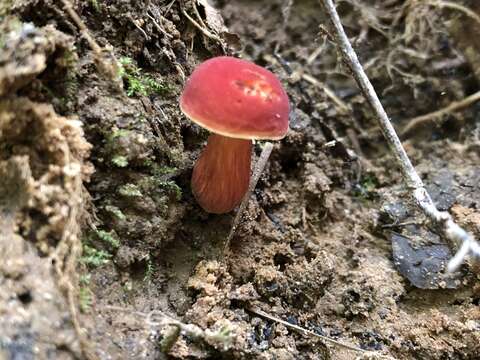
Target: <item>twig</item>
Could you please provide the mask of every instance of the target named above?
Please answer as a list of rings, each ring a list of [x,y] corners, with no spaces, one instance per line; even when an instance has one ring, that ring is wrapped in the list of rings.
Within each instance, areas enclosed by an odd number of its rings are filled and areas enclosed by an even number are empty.
[[[326,84],[321,82],[309,74],[303,73],[301,76],[301,78],[310,83],[314,85],[325,92],[325,93],[338,107],[342,113],[348,113],[350,112],[350,108],[348,106],[342,99],[337,96],[333,90],[329,88]]]
[[[204,22],[200,14],[196,5],[196,1],[193,1],[192,4],[192,6],[194,10],[196,16],[199,23],[203,28],[207,28],[207,26]]]
[[[82,35],[88,43],[92,50],[97,56],[101,56],[102,52],[102,49],[97,43],[90,35],[88,29],[80,17],[73,8],[72,4],[67,0],[60,0],[63,4],[65,9],[69,15],[78,27]]]
[[[129,19],[133,24],[141,33],[147,41],[151,39],[150,38],[148,35],[142,28],[138,23],[137,19],[136,21],[131,15],[127,17],[129,18]],[[148,16],[148,13],[147,14]]]
[[[455,101],[443,108],[433,112],[413,118],[410,120],[403,130],[401,134],[402,137],[407,136],[419,127],[420,127],[430,122],[440,118],[448,114],[453,113],[464,108],[469,106],[474,103],[480,100],[480,91],[479,91],[459,101]]]
[[[168,38],[172,39],[173,37],[173,36],[164,30],[156,21],[154,17],[147,12],[146,14],[150,19],[154,25],[157,29],[158,30],[164,35]]]
[[[267,162],[273,149],[273,144],[267,141],[264,145],[261,155],[256,163],[252,178],[251,178],[248,190],[243,199],[233,221],[230,232],[226,240],[224,247],[223,253],[225,254],[228,252],[230,243],[239,224],[243,214],[250,199],[251,195],[255,188],[261,175],[263,172]]]
[[[112,81],[116,88],[121,93],[123,93],[123,87],[119,73],[119,65],[112,51],[102,48],[90,34],[87,27],[75,10],[69,0],[60,0],[66,11],[79,29],[81,34],[86,40],[93,52],[96,65],[100,73],[107,76]]]
[[[381,129],[393,153],[407,186],[412,190],[412,196],[418,205],[432,222],[439,225],[447,239],[455,245],[460,247],[456,254],[449,262],[447,267],[448,271],[455,271],[463,262],[466,256],[470,253],[480,258],[480,246],[471,235],[455,223],[449,213],[438,211],[419,176],[414,168],[403,147],[373,87],[361,65],[355,52],[352,47],[344,30],[334,4],[332,0],[318,0],[325,10],[332,25],[335,39],[345,62],[349,67],[357,83],[367,100],[370,104],[376,116]]]
[[[189,15],[188,14],[182,6],[181,10],[182,14],[198,29],[206,36],[211,39],[216,41],[222,44],[222,40],[217,36],[208,31],[207,29],[203,27],[197,22]]]
[[[312,331],[290,323],[279,318],[273,316],[255,307],[248,307],[247,310],[257,315],[267,319],[281,324],[287,327],[303,334],[318,338],[335,345],[339,347],[345,348],[356,352],[365,353],[369,351],[367,351],[352,345],[340,342],[331,338],[318,334]]]

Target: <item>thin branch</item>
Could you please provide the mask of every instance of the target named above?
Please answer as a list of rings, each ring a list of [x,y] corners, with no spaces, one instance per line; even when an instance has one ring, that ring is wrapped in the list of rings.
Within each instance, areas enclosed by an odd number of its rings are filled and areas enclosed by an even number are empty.
[[[119,65],[111,49],[106,48],[102,48],[90,34],[88,28],[73,7],[69,0],[60,0],[63,5],[65,10],[79,29],[81,34],[87,42],[93,52],[95,63],[99,72],[108,77],[120,93],[123,93],[123,87],[119,73]]]
[[[362,349],[352,345],[338,341],[333,339],[316,333],[312,331],[290,323],[279,318],[273,316],[255,307],[248,307],[247,310],[259,316],[267,319],[281,324],[300,333],[310,336],[315,337],[339,347],[345,348],[353,351],[363,353],[367,353],[368,351]]]
[[[197,22],[189,15],[188,14],[183,7],[181,7],[181,11],[184,16],[198,29],[206,36],[211,39],[220,43],[221,45],[222,41],[221,38],[214,34],[213,34],[205,28],[203,27]]]
[[[402,131],[401,136],[407,136],[419,127],[431,122],[444,116],[455,112],[469,106],[474,103],[480,100],[480,91],[479,91],[459,101],[455,101],[443,108],[433,112],[413,118],[411,119]]]
[[[230,232],[226,240],[224,247],[223,253],[225,254],[228,252],[230,243],[241,220],[243,214],[249,202],[251,195],[255,188],[261,175],[262,174],[267,163],[271,153],[273,149],[272,143],[266,142],[261,153],[260,157],[256,163],[252,178],[251,178],[248,190],[243,199],[233,221]]]
[[[158,30],[164,35],[168,38],[171,39],[173,38],[173,35],[170,34],[163,29],[155,19],[154,17],[147,12],[146,14],[150,19],[154,25],[157,29]]]
[[[90,47],[95,54],[97,56],[101,57],[102,53],[102,49],[95,40],[90,34],[85,24],[80,17],[73,8],[72,4],[67,0],[60,0],[63,4],[65,9],[71,18],[79,28],[82,35],[88,43]]]
[[[345,114],[351,112],[350,108],[348,106],[341,98],[337,96],[333,90],[329,88],[326,84],[321,82],[309,74],[303,73],[301,76],[304,80],[312,84],[325,92],[326,96],[330,98],[338,107],[341,112]]]
[[[474,240],[473,236],[469,234],[455,223],[449,213],[438,211],[423,183],[412,164],[405,151],[373,87],[361,65],[355,52],[352,47],[344,30],[334,4],[332,0],[319,0],[325,11],[333,27],[333,33],[337,44],[344,60],[352,72],[352,74],[367,100],[370,104],[377,118],[377,120],[383,133],[400,169],[405,182],[412,191],[412,196],[418,205],[429,219],[441,228],[446,238],[453,243],[452,245],[460,247],[457,253],[449,262],[447,267],[448,271],[455,271],[462,263],[467,255],[470,254],[480,257],[480,245]]]

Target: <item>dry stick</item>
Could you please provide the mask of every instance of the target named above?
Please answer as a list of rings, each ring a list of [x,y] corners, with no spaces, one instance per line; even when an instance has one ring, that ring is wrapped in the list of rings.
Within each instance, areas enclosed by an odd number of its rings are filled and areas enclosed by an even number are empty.
[[[216,41],[220,43],[222,42],[221,38],[213,34],[203,27],[190,16],[188,14],[183,7],[181,7],[181,11],[184,16],[198,29],[206,36],[211,39]]]
[[[325,92],[325,93],[338,107],[341,111],[343,113],[349,113],[350,109],[342,99],[336,95],[334,91],[331,89],[325,84],[321,82],[312,76],[308,74],[303,73],[301,76],[304,80],[312,84]]]
[[[425,125],[425,124],[440,118],[445,115],[455,112],[469,106],[474,103],[480,100],[480,91],[479,91],[459,101],[455,101],[450,104],[446,107],[430,113],[416,117],[411,119],[402,131],[401,136],[407,136],[419,127]]]
[[[419,176],[410,161],[381,103],[372,85],[362,67],[355,52],[352,47],[344,30],[334,4],[332,0],[319,0],[323,6],[333,27],[335,40],[342,54],[344,60],[351,70],[354,78],[367,100],[370,104],[376,116],[383,133],[394,155],[403,177],[407,185],[412,191],[412,195],[417,204],[431,221],[440,226],[448,240],[452,241],[456,247],[457,244],[460,248],[455,255],[449,262],[447,267],[448,271],[455,271],[463,262],[466,256],[470,253],[480,257],[480,245],[474,240],[473,236],[469,234],[454,222],[450,214],[446,212],[442,212],[438,211]]]
[[[333,339],[316,333],[312,331],[290,323],[279,318],[273,316],[257,308],[253,307],[247,307],[247,310],[259,316],[278,323],[282,324],[288,328],[290,328],[304,334],[321,339],[326,342],[331,343],[339,347],[342,347],[354,351],[363,353],[367,353],[368,351],[362,349],[349,344],[343,343]]]
[[[100,73],[107,76],[112,82],[120,93],[123,93],[123,86],[119,77],[118,64],[112,51],[108,51],[100,46],[90,34],[87,27],[75,10],[69,0],[61,0],[67,13],[75,23],[79,29],[81,34],[86,40],[93,52],[96,65]]]
[[[263,172],[267,162],[273,149],[273,144],[267,141],[264,145],[262,152],[257,162],[256,162],[254,171],[249,186],[248,190],[243,199],[233,221],[230,232],[226,240],[224,247],[223,254],[227,253],[231,241],[240,222],[242,216],[247,206],[252,193],[253,192],[260,177]]]
[[[95,55],[101,57],[102,49],[97,43],[90,35],[88,29],[80,17],[73,8],[72,4],[67,0],[60,0],[63,4],[65,9],[69,15],[78,27],[83,37],[85,38]]]

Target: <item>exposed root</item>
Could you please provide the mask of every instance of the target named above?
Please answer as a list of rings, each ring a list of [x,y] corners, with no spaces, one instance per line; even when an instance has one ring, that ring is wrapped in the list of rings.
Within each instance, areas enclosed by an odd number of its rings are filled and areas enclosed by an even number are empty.
[[[188,14],[185,10],[183,6],[182,5],[181,10],[182,14],[199,30],[207,37],[219,43],[220,44],[222,44],[222,39],[216,35],[210,32],[206,27],[201,25],[189,15]]]
[[[78,27],[83,37],[85,38],[93,52],[96,65],[100,73],[106,76],[114,85],[118,92],[123,93],[123,86],[119,69],[120,69],[119,64],[114,55],[111,49],[105,49],[100,46],[91,35],[87,27],[78,14],[77,14],[69,0],[61,0],[68,14]]]
[[[426,5],[427,5],[440,8],[444,8],[458,11],[471,18],[475,21],[480,25],[480,16],[476,14],[476,13],[467,7],[460,4],[449,1],[437,0],[429,0],[427,1],[421,1]]]
[[[413,118],[407,122],[408,123],[403,130],[401,134],[402,137],[407,137],[420,127],[424,126],[430,123],[440,119],[445,116],[451,114],[469,106],[480,100],[480,91],[469,96],[462,100],[453,102],[446,107],[430,113]]]

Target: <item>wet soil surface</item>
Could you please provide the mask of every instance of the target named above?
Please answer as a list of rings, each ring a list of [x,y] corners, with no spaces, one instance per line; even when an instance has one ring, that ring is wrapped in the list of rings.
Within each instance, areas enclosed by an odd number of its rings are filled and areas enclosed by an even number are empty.
[[[90,357],[104,359],[344,359],[365,358],[426,359],[477,359],[480,352],[480,321],[478,267],[471,263],[452,276],[442,271],[453,250],[415,208],[370,110],[335,49],[320,4],[315,0],[169,1],[73,1],[74,8],[103,52],[96,54],[60,1],[22,0],[0,4],[0,170],[5,184],[0,186],[0,359],[62,359]],[[291,123],[288,135],[277,143],[226,255],[222,251],[235,214],[209,215],[196,204],[190,189],[191,170],[209,134],[182,115],[177,103],[185,80],[199,62],[223,54],[242,56],[274,72],[281,80],[291,100]],[[480,48],[466,36],[480,29],[480,25],[462,10],[427,5],[414,1],[346,0],[337,7],[348,34],[399,133],[413,117],[434,111],[477,91],[480,65],[475,54]],[[459,223],[480,238],[479,105],[474,105],[403,132],[403,144],[439,208],[450,211]],[[261,316],[262,312],[318,334],[371,352],[363,353],[333,345]],[[473,1],[462,3],[480,15]],[[261,143],[253,151],[259,156]]]

